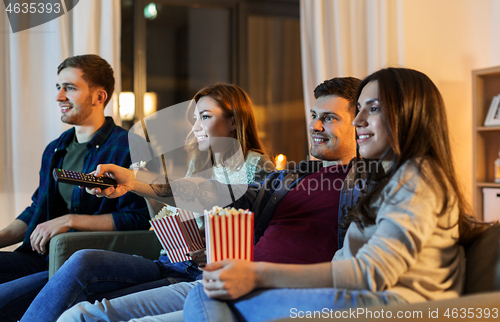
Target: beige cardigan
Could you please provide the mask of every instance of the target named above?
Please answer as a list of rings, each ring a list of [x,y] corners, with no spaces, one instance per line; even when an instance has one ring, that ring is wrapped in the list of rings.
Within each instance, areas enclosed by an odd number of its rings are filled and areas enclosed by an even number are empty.
[[[383,201],[376,204],[377,214],[376,223],[361,230],[353,222],[347,230],[344,247],[335,254],[332,263],[334,288],[357,289],[365,289],[373,291],[386,291],[398,294],[409,302],[417,302],[458,297],[462,292],[465,273],[465,257],[463,248],[457,242],[459,234],[457,221],[459,212],[457,204],[453,202],[445,214],[439,217],[435,215],[441,210],[443,194],[435,194],[429,185],[421,177],[415,165],[407,162],[396,173],[382,192]],[[429,163],[425,163],[421,169],[427,173],[431,170]]]

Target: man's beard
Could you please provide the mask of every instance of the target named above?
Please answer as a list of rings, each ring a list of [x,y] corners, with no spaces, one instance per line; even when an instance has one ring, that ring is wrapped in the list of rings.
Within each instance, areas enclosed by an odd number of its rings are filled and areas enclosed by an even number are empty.
[[[68,114],[70,115],[65,114],[61,116],[61,121],[67,124],[74,125],[78,125],[92,114],[92,97],[88,96],[84,103],[79,106],[77,111],[75,106],[72,103],[72,107]]]

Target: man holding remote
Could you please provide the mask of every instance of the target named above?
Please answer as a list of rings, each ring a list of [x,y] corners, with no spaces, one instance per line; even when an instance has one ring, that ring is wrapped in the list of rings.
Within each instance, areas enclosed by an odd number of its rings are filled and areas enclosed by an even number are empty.
[[[135,230],[149,228],[149,216],[144,199],[136,195],[131,194],[115,199],[98,198],[90,195],[73,185],[58,183],[53,180],[52,171],[57,168],[87,173],[93,170],[100,163],[110,163],[128,168],[131,162],[128,141],[128,132],[116,125],[111,117],[105,117],[104,109],[113,94],[115,82],[111,66],[103,59],[96,55],[84,55],[67,58],[58,68],[57,94],[56,99],[61,110],[61,121],[74,126],[48,145],[43,154],[38,187],[32,197],[32,203],[8,226],[0,231],[0,249],[22,241],[22,245],[13,252],[0,252],[0,320],[16,320],[20,318],[33,298],[48,281],[48,243],[53,236],[73,230],[88,231]]]

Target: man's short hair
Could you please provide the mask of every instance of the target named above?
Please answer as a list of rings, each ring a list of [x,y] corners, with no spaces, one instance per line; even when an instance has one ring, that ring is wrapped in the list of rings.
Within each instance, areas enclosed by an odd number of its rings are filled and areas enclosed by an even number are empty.
[[[58,67],[57,75],[59,75],[62,70],[66,68],[77,68],[83,71],[83,78],[91,89],[98,87],[103,87],[107,94],[107,98],[103,105],[106,106],[111,98],[114,91],[115,81],[113,70],[107,61],[97,55],[90,54],[88,55],[82,55],[70,57],[64,60]]]
[[[355,117],[356,94],[357,88],[361,81],[360,79],[353,77],[339,77],[328,80],[326,80],[315,88],[314,93],[315,98],[317,99],[324,96],[335,95],[343,98],[349,101],[349,112],[352,112],[352,116]]]

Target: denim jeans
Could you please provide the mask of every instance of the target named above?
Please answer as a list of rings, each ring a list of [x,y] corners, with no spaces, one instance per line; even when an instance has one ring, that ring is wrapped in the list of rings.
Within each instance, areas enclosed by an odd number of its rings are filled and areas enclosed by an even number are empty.
[[[0,321],[16,321],[21,318],[31,301],[42,288],[48,280],[48,264],[46,258],[40,256],[34,252],[29,252],[15,251],[13,252],[0,252]]]
[[[378,305],[402,304],[407,302],[396,294],[388,292],[372,292],[364,290],[350,290],[329,288],[311,289],[276,289],[255,291],[235,301],[222,301],[208,298],[203,289],[202,285],[198,285],[189,294],[184,305],[184,315],[185,321],[223,321],[227,322],[234,321],[267,321],[282,318],[299,317],[299,312],[339,310],[358,307],[366,307]]]
[[[54,321],[66,310],[75,304],[82,301],[116,297],[144,290],[163,286],[179,282],[195,280],[202,272],[190,262],[170,263],[167,256],[161,256],[160,261],[154,261],[137,256],[130,255],[100,250],[82,250],[73,254],[54,275],[32,302],[21,321]]]
[[[189,291],[202,281],[178,283],[173,285],[152,289],[108,300],[97,301],[93,304],[89,302],[82,302],[77,304],[65,312],[60,317],[58,322],[102,321],[128,321],[133,319],[133,321],[149,322],[166,321],[172,322],[177,321],[183,321],[182,311],[185,300]]]

